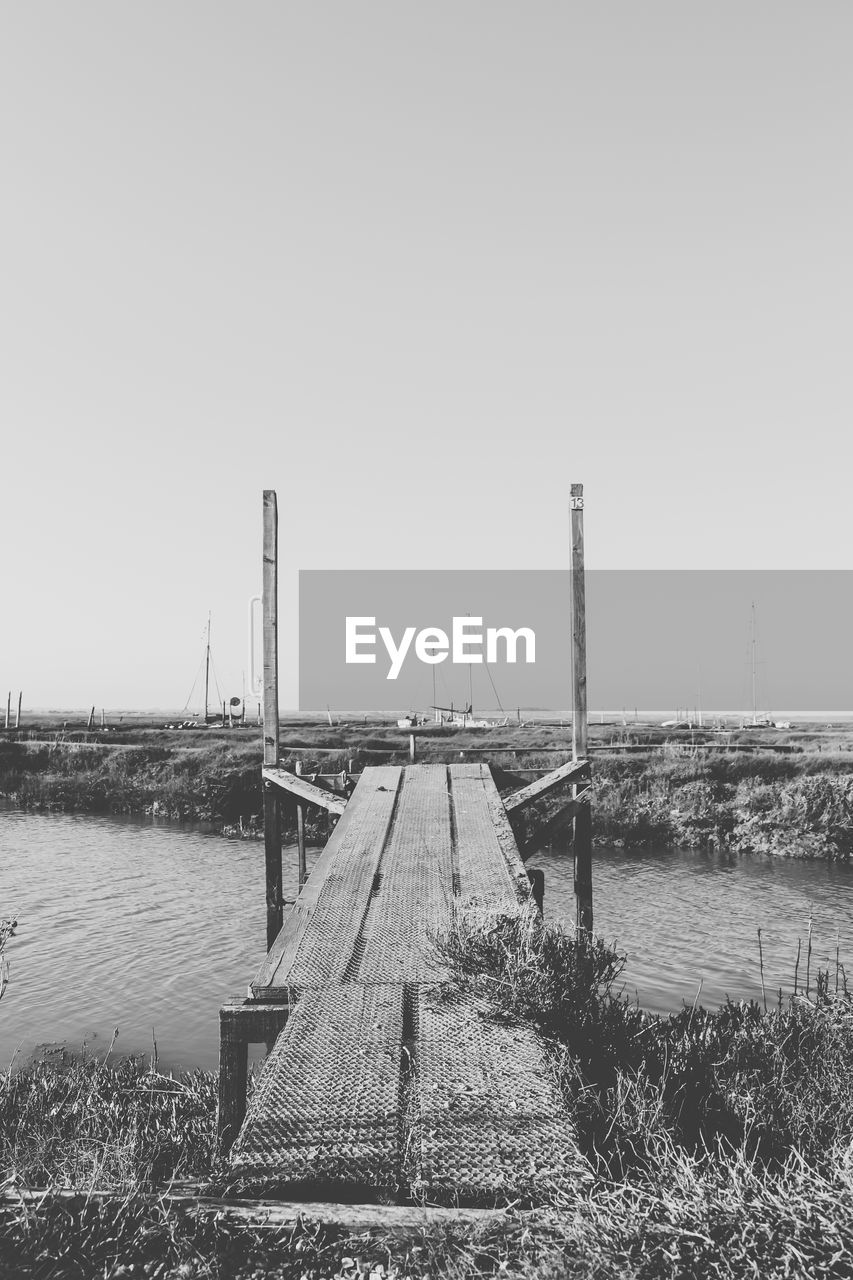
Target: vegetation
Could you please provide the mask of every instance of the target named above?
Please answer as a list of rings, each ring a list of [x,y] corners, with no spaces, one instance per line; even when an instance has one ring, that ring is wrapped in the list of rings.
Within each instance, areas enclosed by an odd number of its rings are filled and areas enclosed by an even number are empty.
[[[633,847],[714,847],[798,857],[849,860],[853,851],[853,742],[829,731],[804,733],[797,742],[775,742],[776,751],[745,739],[723,752],[682,733],[680,740],[666,741],[661,730],[648,729],[593,755],[595,842]],[[129,730],[113,733],[77,733],[79,741],[0,738],[0,794],[23,807],[91,812],[152,814],[172,819],[213,822],[229,834],[258,835],[262,828],[261,751],[259,729]],[[282,724],[282,758],[285,764],[300,759],[306,772],[338,773],[350,766],[408,760],[409,732],[387,725],[329,725],[312,721],[293,721]],[[499,769],[548,769],[568,758],[567,730],[553,726],[507,727],[482,732],[435,726],[418,738],[418,759],[441,761],[488,758]],[[308,839],[324,839],[326,819],[308,807]],[[607,748],[602,726],[592,726],[594,746]],[[296,830],[292,807],[284,806],[285,832]],[[518,785],[507,776],[506,787]]]
[[[594,828],[596,841],[633,847],[714,847],[803,858],[824,858],[849,861],[853,847],[853,759],[847,754],[818,753],[778,755],[767,752],[713,754],[685,746],[673,746],[641,757],[595,760]]]
[[[134,1063],[79,1062],[62,1071],[42,1065],[0,1079],[0,1164],[16,1182],[45,1187],[112,1188],[124,1194],[113,1201],[46,1199],[39,1209],[8,1201],[0,1216],[0,1274],[20,1276],[331,1277],[383,1266],[386,1276],[635,1278],[850,1277],[853,1241],[853,1007],[841,973],[820,975],[815,988],[764,1010],[754,1003],[728,1004],[715,1013],[697,1007],[668,1018],[654,1017],[612,994],[623,960],[601,943],[546,924],[533,913],[510,917],[473,908],[460,913],[453,934],[441,942],[455,984],[488,998],[496,1017],[533,1024],[544,1038],[558,1086],[568,1105],[593,1174],[589,1184],[555,1180],[541,1209],[509,1215],[479,1231],[435,1229],[409,1240],[356,1237],[306,1222],[288,1231],[252,1231],[142,1197],[142,1192],[174,1178],[210,1179],[211,1188],[224,1189],[213,1145],[214,1089],[212,1077],[201,1074],[173,1079]]]

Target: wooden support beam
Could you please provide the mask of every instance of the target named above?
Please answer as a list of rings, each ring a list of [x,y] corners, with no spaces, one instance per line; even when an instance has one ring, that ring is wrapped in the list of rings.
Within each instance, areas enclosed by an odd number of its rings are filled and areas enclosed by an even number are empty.
[[[572,733],[573,758],[579,762],[587,758],[587,691],[584,546],[583,516],[584,510],[583,484],[571,484],[571,588],[573,728]],[[589,806],[584,804],[574,817],[574,837],[573,841],[578,927],[591,931],[593,927],[591,845],[591,818]]]
[[[276,788],[286,792],[295,797],[318,806],[338,815],[343,814],[347,801],[342,796],[313,784],[306,779],[284,769],[265,766],[262,771],[265,782],[272,785],[264,790]]]
[[[285,1024],[290,1010],[288,1002],[264,1003],[235,997],[220,1008],[220,1043],[217,1136],[220,1153],[227,1152],[238,1133],[246,1113],[248,1062],[248,1045],[255,1043],[273,1044]]]
[[[298,888],[300,891],[307,878],[306,848],[305,839],[305,823],[304,802],[297,800],[296,805],[297,851],[298,862],[297,873]],[[295,767],[296,776],[300,776],[302,772],[302,762],[297,761]]]
[[[519,842],[519,851],[524,862],[561,832],[571,826],[582,808],[588,808],[590,787],[583,788],[575,788],[576,794],[556,813],[536,826],[527,838]]]
[[[534,782],[516,792],[504,797],[504,805],[508,815],[514,817],[530,804],[549,794],[558,787],[568,782],[589,778],[589,765],[587,761],[573,760],[546,774]]]
[[[352,1235],[368,1233],[419,1238],[426,1229],[433,1227],[462,1227],[469,1231],[506,1220],[508,1211],[502,1208],[471,1208],[369,1204],[222,1198],[205,1193],[206,1184],[185,1185],[171,1183],[171,1187],[180,1186],[180,1190],[159,1190],[151,1192],[134,1192],[134,1200],[195,1217],[215,1216],[233,1227],[277,1231],[288,1228],[293,1231],[304,1225],[321,1224]],[[62,1204],[69,1213],[93,1203],[120,1205],[127,1200],[127,1192],[15,1186],[0,1191],[0,1208],[13,1209],[23,1205],[37,1214],[42,1208]],[[525,1217],[528,1211],[513,1209],[509,1220],[515,1222]]]
[[[262,614],[263,618],[263,726],[264,766],[277,767],[279,760],[278,651],[278,577],[277,572],[278,530],[277,499],[274,490],[263,490],[263,507]],[[280,797],[276,789],[264,787],[264,822],[267,922],[267,948],[271,946],[281,929],[283,920],[282,888],[281,815]]]

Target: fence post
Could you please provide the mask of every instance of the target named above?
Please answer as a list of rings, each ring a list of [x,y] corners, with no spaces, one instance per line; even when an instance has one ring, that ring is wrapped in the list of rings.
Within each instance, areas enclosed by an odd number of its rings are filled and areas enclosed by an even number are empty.
[[[298,857],[298,888],[300,892],[307,879],[305,832],[304,818],[305,808],[301,801],[296,801],[296,810],[297,843]],[[303,771],[302,761],[297,761],[295,765],[295,773],[299,776]]]

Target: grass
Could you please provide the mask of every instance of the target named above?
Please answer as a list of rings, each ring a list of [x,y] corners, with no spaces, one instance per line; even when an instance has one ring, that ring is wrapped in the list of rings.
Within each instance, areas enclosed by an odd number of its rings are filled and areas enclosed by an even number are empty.
[[[706,751],[688,741],[652,742],[652,730],[632,734],[641,750],[627,754],[597,754],[593,757],[595,842],[632,848],[713,847],[797,857],[849,861],[853,852],[853,758],[848,741],[830,733],[803,734],[796,753],[782,755],[770,750]],[[130,728],[111,734],[81,734],[80,742],[30,741],[24,738],[0,739],[0,795],[29,808],[161,815],[170,819],[214,822],[228,835],[258,835],[262,832],[261,745],[258,729],[174,731]],[[390,725],[335,725],[297,721],[282,724],[282,762],[302,761],[305,771],[338,772],[348,767],[408,760],[408,733]],[[427,761],[455,761],[470,753],[505,768],[549,769],[568,756],[568,732],[553,726],[518,727],[510,725],[485,734],[447,727],[431,729],[418,737],[418,758]],[[308,839],[323,841],[327,821],[308,808]],[[284,806],[284,830],[289,839],[296,831],[291,807]],[[609,727],[590,726],[593,740],[604,746]]]
[[[203,1074],[171,1080],[134,1063],[79,1062],[64,1072],[40,1065],[0,1081],[0,1165],[29,1185],[116,1188],[124,1198],[107,1204],[46,1202],[39,1211],[11,1206],[0,1215],[0,1274],[32,1277],[141,1275],[210,1278],[354,1276],[357,1260],[403,1276],[633,1277],[637,1280],[685,1280],[689,1277],[850,1277],[853,1252],[853,1004],[837,975],[821,974],[809,997],[778,998],[766,1013],[755,1003],[730,1003],[714,1013],[695,1006],[667,1019],[651,1015],[612,993],[624,960],[601,942],[545,923],[533,913],[509,917],[470,906],[441,945],[455,985],[489,1000],[495,1017],[534,1025],[544,1040],[556,1082],[576,1123],[578,1139],[595,1176],[588,1187],[554,1179],[541,1210],[514,1213],[477,1233],[437,1228],[408,1241],[359,1237],[305,1223],[286,1231],[247,1231],[140,1198],[142,1191],[176,1178],[218,1179],[213,1140],[214,1078]]]

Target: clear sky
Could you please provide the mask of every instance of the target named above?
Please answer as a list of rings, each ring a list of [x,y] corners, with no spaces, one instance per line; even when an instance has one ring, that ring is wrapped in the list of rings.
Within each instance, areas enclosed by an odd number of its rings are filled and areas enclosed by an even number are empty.
[[[485,0],[291,2],[8,0],[0,8],[0,417],[2,433],[0,690],[24,688],[24,706],[181,706],[198,665],[208,609],[220,682],[238,694],[246,649],[246,599],[260,587],[261,489],[279,491],[283,611],[296,607],[296,568],[557,568],[567,564],[569,482],[585,482],[587,562],[596,568],[850,568],[853,253],[853,9],[847,2],[593,3]],[[282,643],[282,706],[296,701],[295,645]]]

